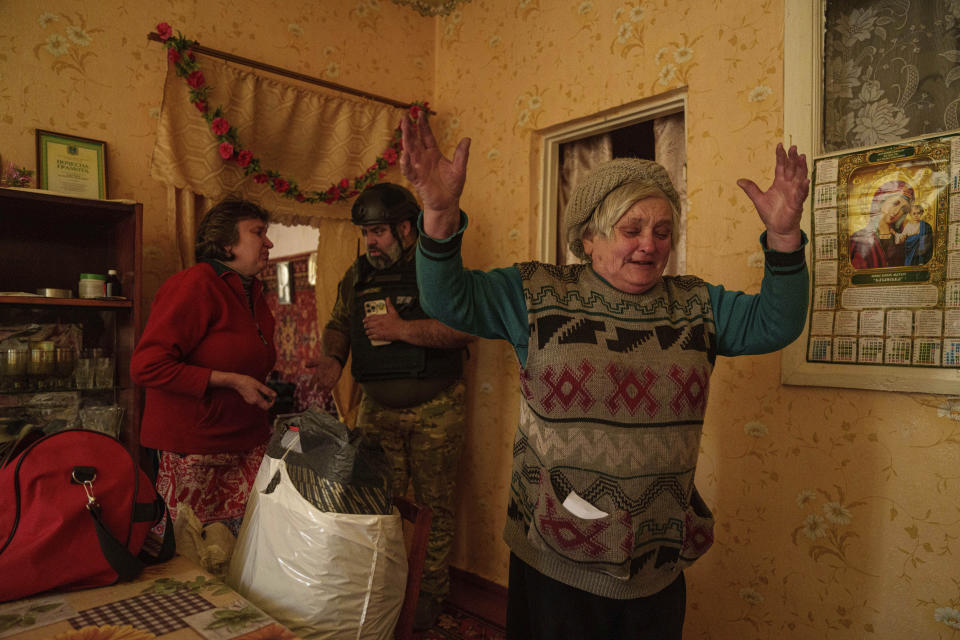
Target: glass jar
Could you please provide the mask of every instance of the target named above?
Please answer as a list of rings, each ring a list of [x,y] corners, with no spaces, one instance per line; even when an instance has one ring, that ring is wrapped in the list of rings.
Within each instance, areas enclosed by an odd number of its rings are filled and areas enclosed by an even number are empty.
[[[51,385],[53,376],[55,372],[56,358],[56,353],[52,342],[48,341],[30,343],[29,358],[27,362],[26,371],[30,385],[34,390],[47,390]]]
[[[107,278],[104,274],[81,273],[78,288],[78,294],[79,298],[93,298],[104,297],[106,294],[106,284]]]

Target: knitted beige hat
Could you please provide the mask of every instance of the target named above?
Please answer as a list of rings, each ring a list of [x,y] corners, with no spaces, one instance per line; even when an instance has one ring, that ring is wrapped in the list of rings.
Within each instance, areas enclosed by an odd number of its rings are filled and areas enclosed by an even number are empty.
[[[619,187],[632,182],[640,182],[654,185],[662,191],[674,207],[676,211],[680,211],[679,197],[665,169],[659,164],[651,160],[632,158],[618,158],[599,165],[583,180],[577,186],[566,207],[564,214],[564,237],[569,237],[570,230],[589,219],[608,194]],[[581,239],[577,238],[569,241],[569,249],[581,260],[587,259]]]

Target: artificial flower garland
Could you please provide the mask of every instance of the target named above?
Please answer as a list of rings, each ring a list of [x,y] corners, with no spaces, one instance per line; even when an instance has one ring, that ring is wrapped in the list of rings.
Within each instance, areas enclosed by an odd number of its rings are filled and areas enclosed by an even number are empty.
[[[343,201],[355,196],[384,177],[386,169],[397,163],[402,147],[402,137],[400,125],[394,130],[390,145],[363,174],[352,179],[344,177],[324,191],[302,191],[296,181],[284,177],[277,171],[263,168],[259,160],[250,149],[244,148],[238,138],[236,129],[225,119],[221,105],[211,110],[208,98],[210,89],[198,65],[193,49],[197,43],[184,37],[179,31],[174,37],[172,28],[167,22],[161,22],[155,28],[167,51],[168,62],[174,65],[178,77],[184,78],[190,89],[190,100],[210,126],[212,132],[219,142],[218,152],[225,161],[234,161],[259,184],[268,183],[272,190],[283,197],[306,203],[333,203]],[[428,102],[414,102],[409,109],[410,120],[417,121],[428,109]]]

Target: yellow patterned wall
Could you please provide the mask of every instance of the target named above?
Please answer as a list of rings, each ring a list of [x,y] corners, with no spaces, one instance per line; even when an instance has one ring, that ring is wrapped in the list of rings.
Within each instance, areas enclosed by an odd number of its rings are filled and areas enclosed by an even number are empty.
[[[710,281],[749,291],[758,290],[763,265],[756,239],[762,227],[734,181],[741,176],[767,182],[775,143],[782,137],[783,9],[781,0],[472,0],[446,18],[429,19],[384,0],[335,0],[282,4],[279,11],[248,0],[169,1],[134,9],[119,0],[94,3],[4,1],[0,1],[0,155],[33,166],[33,128],[40,127],[109,141],[111,194],[145,202],[145,264],[150,292],[171,272],[172,241],[163,188],[148,176],[164,63],[161,46],[146,43],[144,34],[162,19],[211,46],[406,100],[432,93],[438,138],[449,148],[463,135],[474,138],[463,206],[472,216],[464,250],[467,266],[487,269],[534,256],[540,130],[685,86],[688,94],[687,130],[689,206],[688,269]],[[939,396],[780,386],[778,355],[720,360],[714,374],[697,484],[718,516],[717,543],[688,573],[688,638],[959,638],[960,602],[960,407]],[[470,427],[461,478],[460,512],[454,566],[505,584],[507,551],[500,541],[518,396],[515,358],[504,344],[481,341],[470,359]]]

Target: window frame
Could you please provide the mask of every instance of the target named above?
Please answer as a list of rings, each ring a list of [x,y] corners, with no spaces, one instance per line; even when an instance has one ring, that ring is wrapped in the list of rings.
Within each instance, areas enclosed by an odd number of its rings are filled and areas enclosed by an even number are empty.
[[[559,173],[561,145],[658,118],[679,113],[687,114],[687,91],[684,87],[655,97],[628,104],[581,119],[556,125],[540,132],[540,187],[537,238],[537,260],[556,265],[557,255]],[[677,247],[681,252],[679,265],[685,266],[682,247]]]

